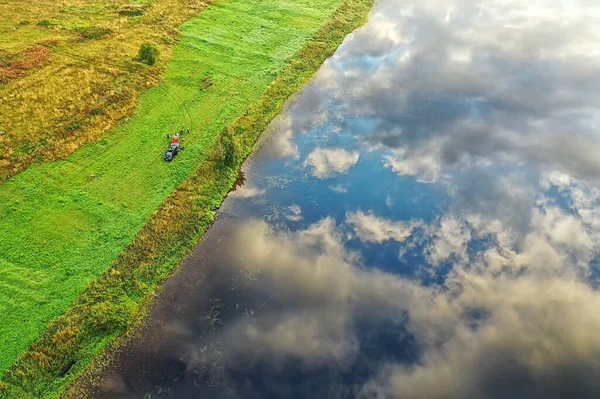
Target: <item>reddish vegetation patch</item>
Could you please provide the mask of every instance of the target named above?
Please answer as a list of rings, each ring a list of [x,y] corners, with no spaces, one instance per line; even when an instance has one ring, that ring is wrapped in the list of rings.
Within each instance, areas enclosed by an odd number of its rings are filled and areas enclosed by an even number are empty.
[[[0,82],[4,83],[19,76],[26,71],[39,66],[47,60],[51,54],[50,50],[42,46],[35,46],[26,49],[16,56],[11,60],[6,62],[0,61]]]
[[[7,82],[9,80],[16,78],[20,73],[21,72],[11,67],[10,64],[6,64],[2,62],[0,62],[0,82],[3,83]]]

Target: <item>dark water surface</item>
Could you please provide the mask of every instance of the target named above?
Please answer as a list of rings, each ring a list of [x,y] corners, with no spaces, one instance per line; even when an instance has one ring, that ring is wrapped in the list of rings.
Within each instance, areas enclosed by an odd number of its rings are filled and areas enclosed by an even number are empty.
[[[600,295],[598,288],[600,233],[600,115],[600,7],[596,1],[424,0],[413,4],[392,0],[380,0],[372,12],[368,24],[350,36],[271,128],[272,135],[255,157],[244,165],[245,182],[225,200],[216,222],[176,276],[165,285],[140,336],[129,342],[100,382],[97,398],[459,398],[600,398]]]

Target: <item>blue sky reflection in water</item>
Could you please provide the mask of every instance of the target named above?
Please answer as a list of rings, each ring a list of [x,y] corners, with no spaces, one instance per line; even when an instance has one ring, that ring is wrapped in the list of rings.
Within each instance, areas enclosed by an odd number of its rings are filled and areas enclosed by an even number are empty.
[[[351,35],[273,127],[273,134],[255,159],[246,165],[246,184],[230,195],[213,230],[174,280],[216,261],[230,284],[211,293],[215,305],[202,316],[211,323],[210,333],[185,325],[192,305],[170,310],[165,336],[148,342],[164,342],[179,360],[177,377],[159,380],[174,397],[321,398],[596,398],[600,395],[600,293],[596,290],[600,239],[600,134],[598,130],[600,97],[600,6],[594,1],[424,0],[412,4],[391,0],[380,0],[365,27]],[[105,395],[128,389],[113,376],[104,383]],[[211,290],[207,282],[193,289]],[[168,282],[164,301],[174,283]]]

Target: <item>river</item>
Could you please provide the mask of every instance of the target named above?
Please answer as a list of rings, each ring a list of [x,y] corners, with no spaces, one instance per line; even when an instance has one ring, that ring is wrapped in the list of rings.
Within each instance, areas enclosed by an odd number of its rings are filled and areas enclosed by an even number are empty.
[[[164,284],[141,331],[128,341],[102,376],[94,397],[103,398],[517,398],[591,398],[600,396],[600,295],[598,288],[600,236],[600,135],[598,130],[600,97],[600,7],[593,1],[423,0],[413,4],[392,0],[379,0],[365,26],[350,35],[304,90],[289,102],[285,113],[273,122],[259,151],[243,165],[244,180],[226,199],[215,222],[176,275]]]

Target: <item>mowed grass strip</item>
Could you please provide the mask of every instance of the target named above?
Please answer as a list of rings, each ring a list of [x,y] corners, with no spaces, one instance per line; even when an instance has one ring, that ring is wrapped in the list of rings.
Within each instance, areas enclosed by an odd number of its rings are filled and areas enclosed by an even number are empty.
[[[160,84],[142,95],[135,114],[129,121],[98,140],[83,147],[64,160],[34,165],[0,186],[0,313],[0,370],[8,367],[44,329],[49,321],[62,313],[82,289],[109,266],[172,191],[200,164],[206,162],[219,132],[238,118],[256,101],[285,66],[287,62],[319,29],[339,4],[342,0],[220,0],[181,27],[180,41],[173,48],[173,57]],[[172,164],[161,159],[167,142],[165,135],[189,127],[192,133],[182,138],[185,149]],[[201,90],[207,77],[213,84]]]

